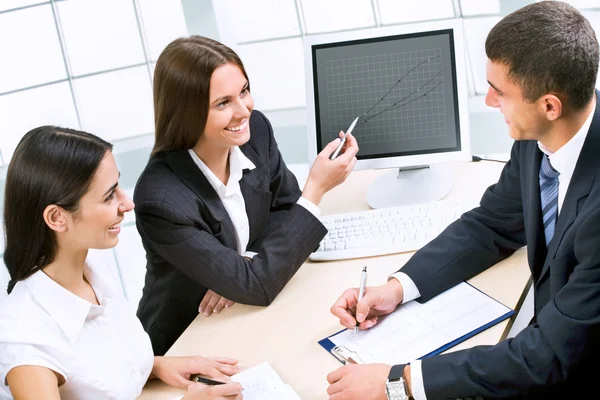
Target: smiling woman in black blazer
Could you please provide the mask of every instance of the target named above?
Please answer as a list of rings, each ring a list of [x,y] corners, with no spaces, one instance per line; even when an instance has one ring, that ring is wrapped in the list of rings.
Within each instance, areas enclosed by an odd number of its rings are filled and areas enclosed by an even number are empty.
[[[358,149],[355,139],[350,136],[343,154],[331,162],[328,157],[339,143],[339,138],[330,143],[317,158],[312,167],[304,189],[300,190],[294,175],[288,170],[278,149],[270,123],[263,114],[253,109],[254,104],[249,89],[249,81],[241,60],[231,49],[216,41],[198,36],[176,39],[164,49],[157,62],[154,80],[154,95],[156,140],[149,162],[139,179],[134,193],[136,222],[147,256],[147,273],[138,315],[151,338],[155,354],[164,354],[201,310],[207,315],[235,302],[265,306],[270,304],[324,237],[326,230],[319,220],[318,204],[325,192],[343,182],[354,166]]]

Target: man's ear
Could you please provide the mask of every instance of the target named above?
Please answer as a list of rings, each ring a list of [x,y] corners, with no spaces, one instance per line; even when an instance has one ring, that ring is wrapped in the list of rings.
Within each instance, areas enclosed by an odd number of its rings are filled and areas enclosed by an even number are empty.
[[[542,101],[541,106],[546,116],[549,121],[553,121],[557,119],[562,115],[563,109],[562,101],[555,95],[551,94],[548,94],[543,96],[540,100]]]
[[[57,232],[65,232],[67,229],[68,215],[64,209],[54,204],[51,204],[46,207],[43,213],[43,217],[45,222],[49,227],[51,229]]]

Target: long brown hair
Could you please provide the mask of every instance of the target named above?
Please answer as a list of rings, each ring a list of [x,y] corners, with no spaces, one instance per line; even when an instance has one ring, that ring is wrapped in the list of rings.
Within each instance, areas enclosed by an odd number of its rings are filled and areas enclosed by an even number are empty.
[[[182,150],[186,150],[195,146],[205,128],[209,109],[210,81],[215,68],[227,63],[233,63],[237,65],[248,81],[247,74],[239,57],[233,50],[219,42],[205,37],[197,36],[191,36],[184,38],[179,38],[167,45],[160,55],[155,68],[153,88],[155,121],[155,143],[152,151],[152,155],[162,152]]]

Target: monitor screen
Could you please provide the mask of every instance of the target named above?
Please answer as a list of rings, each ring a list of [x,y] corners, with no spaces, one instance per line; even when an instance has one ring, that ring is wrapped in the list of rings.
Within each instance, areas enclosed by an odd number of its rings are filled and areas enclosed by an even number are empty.
[[[464,71],[458,71],[458,63],[464,69],[464,60],[457,59],[457,48],[462,42],[462,32],[456,30],[456,24],[454,20],[432,26],[427,31],[427,24],[420,24],[406,25],[391,29],[383,28],[361,32],[331,34],[306,39],[310,42],[305,50],[310,77],[307,73],[307,86],[310,86],[307,110],[309,122],[309,136],[315,136],[316,153],[332,140],[338,137],[340,130],[346,131],[351,122],[358,116],[359,120],[353,132],[360,147],[358,160],[397,159],[396,163],[386,163],[382,167],[407,166],[420,162],[414,157],[410,157],[411,161],[401,161],[398,157],[417,156],[429,156],[440,153],[462,153],[469,150],[467,121],[461,121],[461,107],[466,108],[466,104],[459,104],[462,90],[466,96],[466,84],[458,79]],[[441,157],[426,160],[425,164],[447,160]],[[369,167],[380,167],[370,161]]]
[[[455,89],[456,85],[452,29],[434,32],[420,33],[324,44],[313,47],[313,70],[315,94],[317,140],[320,148],[337,137],[340,129],[344,130],[355,117],[359,118],[354,134],[360,144],[361,151],[360,158],[369,158],[393,155],[405,155],[460,150],[460,128],[458,124],[458,100]]]
[[[373,182],[367,193],[367,202],[374,208],[401,203],[419,202],[438,199],[448,193],[452,185],[449,169],[436,164],[471,160],[467,104],[467,91],[462,23],[459,19],[448,20],[307,36],[304,39],[307,99],[307,118],[309,159],[312,163],[320,151],[342,131],[346,131],[355,118],[360,117],[353,131],[360,148],[354,170],[369,169],[398,168],[390,177]],[[414,194],[408,198],[407,192]]]

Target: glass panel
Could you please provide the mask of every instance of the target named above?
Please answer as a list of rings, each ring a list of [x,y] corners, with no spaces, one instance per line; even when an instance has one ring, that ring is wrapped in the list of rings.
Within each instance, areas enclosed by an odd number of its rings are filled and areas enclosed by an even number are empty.
[[[139,0],[140,9],[142,18],[144,31],[148,46],[150,59],[156,60],[166,45],[176,38],[188,35],[187,28],[183,11],[182,5],[180,0]]]
[[[562,0],[578,9],[583,9],[600,8],[600,3],[596,0]]]
[[[219,0],[219,4],[214,6],[220,28],[233,31],[234,40],[237,42],[244,42],[301,35],[296,8],[293,0]],[[268,23],[256,23],[256,21],[263,21],[268,18]]]
[[[330,0],[326,1],[318,0],[302,0],[302,6],[307,33],[325,32],[342,30],[375,26],[372,3],[368,0]]]
[[[74,81],[83,129],[100,136],[109,141],[125,137],[137,135],[153,131],[153,108],[151,87],[146,65],[134,68],[76,79]]]
[[[379,0],[379,8],[381,19],[383,24],[390,24],[415,21],[440,19],[455,18],[452,0],[431,0],[409,1],[385,0]]]
[[[464,25],[465,37],[469,60],[475,83],[475,90],[477,94],[483,94],[487,93],[488,87],[486,76],[486,69],[487,57],[485,51],[485,41],[489,32],[492,28],[500,19],[500,17],[488,17],[486,18],[480,18],[464,19]]]
[[[142,44],[132,1],[110,0],[70,0],[57,3],[61,22],[63,28],[65,43],[73,74],[74,76],[145,62]]]
[[[0,97],[0,146],[5,163],[8,163],[21,137],[30,130],[41,125],[57,125],[77,129],[79,128],[71,93],[68,82],[60,83],[5,95]]]
[[[37,4],[44,3],[44,1],[38,0],[3,0],[0,4],[0,11],[9,10],[13,9],[32,5]]]
[[[0,64],[0,93],[62,79],[67,77],[57,32],[50,4],[7,13],[0,14],[0,45],[0,53],[2,57]]]
[[[146,269],[146,264],[145,251],[140,237],[135,226],[123,226],[119,238],[119,242],[115,248],[116,258],[117,256],[119,270],[122,278],[126,294],[130,304],[136,309],[142,294],[144,284]]]
[[[496,14],[500,14],[500,0],[487,0],[483,1],[479,0],[460,0],[461,11],[463,16],[475,15]]]
[[[303,51],[301,38],[290,39],[238,46],[238,52],[248,73],[253,97],[255,101],[255,107],[260,110],[287,108],[305,106],[306,100]]]

